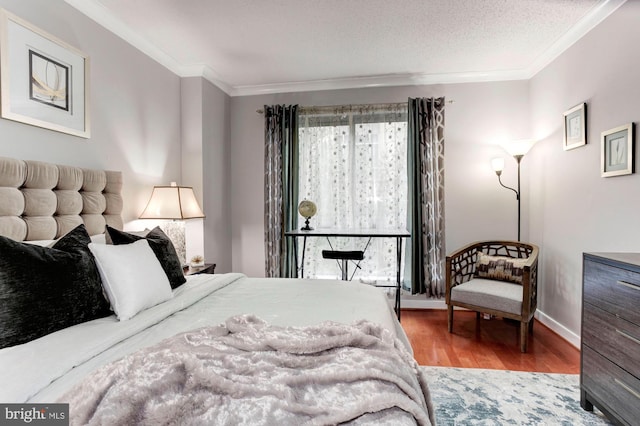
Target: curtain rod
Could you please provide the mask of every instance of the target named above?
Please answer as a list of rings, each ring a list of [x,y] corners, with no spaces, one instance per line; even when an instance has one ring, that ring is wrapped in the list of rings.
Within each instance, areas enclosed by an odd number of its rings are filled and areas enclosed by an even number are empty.
[[[303,106],[298,108],[299,112],[303,113],[307,112],[326,112],[334,110],[349,111],[366,108],[375,109],[382,109],[402,107],[407,105],[406,101],[399,103],[370,104],[354,104],[342,105],[320,106]],[[446,100],[445,102],[449,104],[453,104],[456,100]],[[263,114],[265,110],[259,109],[255,111],[259,114]]]

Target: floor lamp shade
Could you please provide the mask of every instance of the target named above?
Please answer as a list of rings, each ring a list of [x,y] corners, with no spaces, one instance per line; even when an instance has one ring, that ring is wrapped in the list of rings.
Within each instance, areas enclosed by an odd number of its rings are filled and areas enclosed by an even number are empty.
[[[504,169],[505,164],[504,159],[499,157],[500,158],[495,158],[491,160],[491,164],[492,168],[496,173],[500,172],[501,173]]]
[[[169,219],[178,220],[198,218],[204,218],[205,216],[197,201],[192,187],[184,187],[173,184],[170,186],[155,186],[150,199],[146,207],[140,216],[140,219]]]

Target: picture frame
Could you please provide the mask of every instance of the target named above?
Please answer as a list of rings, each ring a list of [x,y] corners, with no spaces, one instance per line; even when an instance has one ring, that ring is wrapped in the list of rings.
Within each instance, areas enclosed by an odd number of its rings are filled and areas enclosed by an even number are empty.
[[[586,114],[587,106],[584,102],[571,108],[563,113],[564,120],[563,129],[563,148],[565,151],[577,148],[586,145],[587,141],[586,132]]]
[[[631,174],[634,173],[634,126],[632,122],[603,132],[601,134],[601,177],[611,177]]]
[[[5,10],[0,8],[0,114],[3,118],[84,138],[90,138],[89,95],[89,57],[79,50]]]

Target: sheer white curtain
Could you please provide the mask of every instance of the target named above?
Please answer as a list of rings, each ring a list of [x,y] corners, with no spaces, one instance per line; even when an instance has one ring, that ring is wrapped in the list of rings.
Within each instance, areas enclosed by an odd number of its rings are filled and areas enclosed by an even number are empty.
[[[311,221],[311,226],[317,228],[340,229],[406,229],[407,219],[407,123],[406,104],[351,106],[333,108],[303,109],[299,116],[299,200],[307,199],[316,203],[318,211]],[[395,239],[372,239],[354,279],[389,281],[395,280],[396,266]],[[340,272],[336,261],[322,259],[321,250],[330,248],[328,240],[321,238],[308,238],[304,267],[305,277],[320,278],[339,278]],[[356,238],[331,239],[332,249],[364,249],[368,239]],[[303,226],[304,219],[299,217],[299,227]]]

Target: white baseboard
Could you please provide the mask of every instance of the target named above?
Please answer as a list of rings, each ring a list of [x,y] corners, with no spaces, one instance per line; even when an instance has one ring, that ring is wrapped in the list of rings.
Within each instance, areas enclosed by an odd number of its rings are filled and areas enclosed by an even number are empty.
[[[580,349],[580,336],[576,334],[540,310],[537,310],[535,314],[535,318],[547,327],[553,331],[573,346]],[[432,300],[434,299],[427,299],[423,296],[402,296],[401,308],[414,309],[446,309],[447,307],[444,299]]]
[[[401,308],[414,309],[446,309],[447,307],[444,299],[427,299],[423,296],[424,297],[407,296],[403,296],[401,302]]]
[[[535,316],[542,324],[546,326],[568,342],[572,345],[578,349],[580,349],[581,340],[580,336],[576,334],[558,322],[541,311],[537,309]]]

